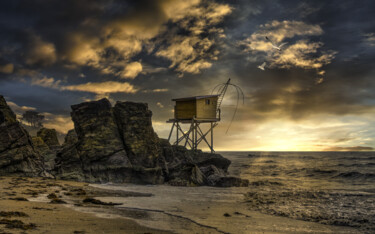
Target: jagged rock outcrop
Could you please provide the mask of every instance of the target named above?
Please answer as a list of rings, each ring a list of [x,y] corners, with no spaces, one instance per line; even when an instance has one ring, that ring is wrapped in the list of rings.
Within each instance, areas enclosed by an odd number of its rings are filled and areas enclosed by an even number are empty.
[[[147,104],[128,102],[117,102],[113,109],[107,99],[73,105],[71,115],[75,127],[75,131],[69,131],[61,150],[57,153],[55,173],[58,178],[92,182],[115,182],[150,183],[154,184],[165,183],[184,186],[197,185],[226,186],[244,186],[247,182],[237,178],[226,176],[230,161],[217,154],[190,151],[181,146],[171,146],[167,140],[160,139],[153,130],[151,121],[152,113],[148,108]]]
[[[0,96],[0,175],[10,175],[8,174],[24,176],[44,176],[48,174],[44,171],[43,158],[34,148],[31,138],[27,132],[16,119],[16,116],[7,104],[3,96]]]

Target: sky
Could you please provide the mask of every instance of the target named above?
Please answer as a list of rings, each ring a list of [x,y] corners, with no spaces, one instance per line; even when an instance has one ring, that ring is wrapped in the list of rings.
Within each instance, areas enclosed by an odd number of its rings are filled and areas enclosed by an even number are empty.
[[[375,146],[375,22],[375,0],[318,0],[312,1],[290,0],[194,0],[188,1],[166,0],[140,0],[136,1],[114,0],[33,0],[14,0],[0,2],[0,93],[19,116],[26,110],[34,110],[46,115],[45,126],[64,133],[74,127],[70,117],[70,105],[107,97],[114,105],[116,101],[130,101],[147,103],[153,114],[153,127],[160,137],[167,138],[171,125],[165,121],[173,117],[174,104],[171,98],[211,94],[213,88],[231,78],[232,83],[238,85],[244,91],[245,103],[239,106],[233,122],[226,133],[236,106],[237,94],[235,88],[229,87],[222,105],[222,119],[215,129],[215,150],[314,151],[373,150]],[[271,45],[283,45],[279,51]],[[265,62],[264,70],[257,68]]]

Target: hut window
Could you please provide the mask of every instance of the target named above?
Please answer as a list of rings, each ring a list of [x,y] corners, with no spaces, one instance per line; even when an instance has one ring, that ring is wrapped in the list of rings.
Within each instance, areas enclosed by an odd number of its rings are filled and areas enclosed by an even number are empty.
[[[205,99],[205,103],[206,105],[210,105],[210,99]]]

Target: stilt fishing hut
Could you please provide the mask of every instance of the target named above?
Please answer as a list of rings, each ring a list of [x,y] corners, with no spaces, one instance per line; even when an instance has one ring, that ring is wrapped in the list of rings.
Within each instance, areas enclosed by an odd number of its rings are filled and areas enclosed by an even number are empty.
[[[214,141],[213,130],[221,119],[221,112],[220,107],[227,89],[229,85],[233,85],[239,93],[240,88],[236,85],[230,84],[230,78],[228,81],[215,87],[212,93],[218,88],[217,93],[215,94],[181,98],[171,99],[175,101],[174,114],[174,118],[167,121],[167,123],[172,123],[171,130],[168,139],[170,141],[175,129],[176,139],[173,144],[177,145],[182,144],[186,147],[190,147],[192,150],[196,150],[201,142],[205,142],[211,151],[211,153],[215,153],[213,147]],[[202,124],[209,124],[208,130],[204,132],[200,126]],[[190,126],[188,130],[184,131],[181,124],[189,124]],[[206,140],[208,135],[210,135],[210,141]]]

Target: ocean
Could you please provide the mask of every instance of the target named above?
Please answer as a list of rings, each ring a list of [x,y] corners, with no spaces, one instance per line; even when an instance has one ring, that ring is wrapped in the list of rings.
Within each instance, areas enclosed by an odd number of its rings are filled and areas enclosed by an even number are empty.
[[[148,197],[103,197],[98,199],[109,202],[119,202],[124,204],[116,207],[117,212],[101,214],[103,217],[120,216],[132,219],[143,225],[155,228],[173,231],[177,233],[375,233],[375,152],[218,152],[232,161],[229,174],[250,180],[250,187],[240,188],[187,187],[176,187],[165,185],[100,184],[91,186],[109,189],[149,193],[153,195]]]

